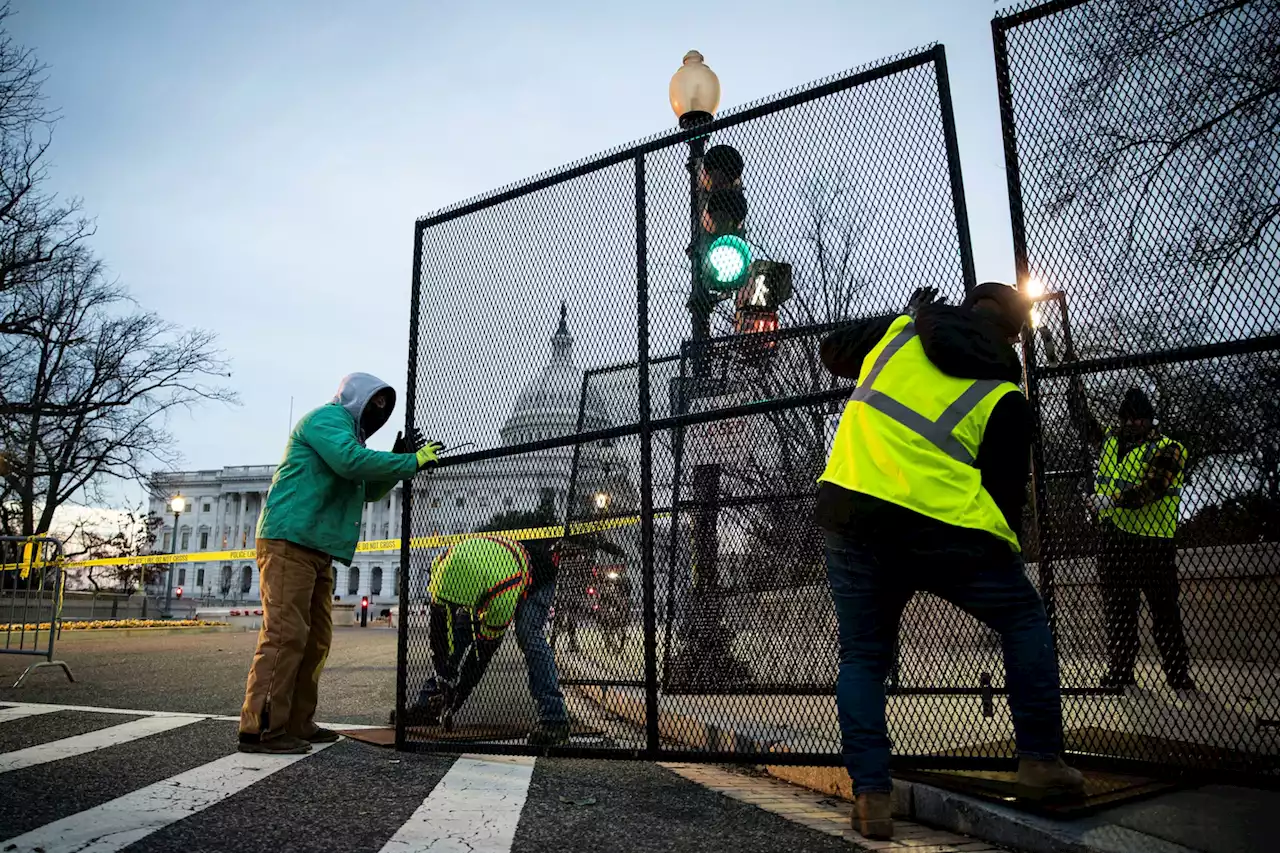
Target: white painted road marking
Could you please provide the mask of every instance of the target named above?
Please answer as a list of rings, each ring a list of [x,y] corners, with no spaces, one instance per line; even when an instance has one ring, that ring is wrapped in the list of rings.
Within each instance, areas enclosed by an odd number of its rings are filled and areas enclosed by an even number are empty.
[[[511,850],[519,818],[526,800],[536,758],[525,756],[469,756],[460,757],[410,818],[382,848],[380,853],[507,853]]]
[[[0,754],[0,774],[11,771],[79,755],[131,741],[198,722],[199,718],[183,717],[145,717],[138,720],[6,753]]]
[[[33,706],[28,705],[26,706],[17,706],[0,709],[0,723],[51,713],[59,710],[53,707]]]
[[[307,755],[279,756],[238,753],[206,764],[95,807],[53,822],[3,843],[4,848],[12,853],[113,853],[168,825],[204,810],[297,761],[318,753],[332,744],[319,744]]]
[[[156,717],[178,717],[191,718],[195,721],[206,720],[239,722],[240,715],[222,715],[180,712],[111,708],[105,707],[34,703],[1,702],[1,704],[18,706],[14,708],[0,710],[1,715],[9,711],[24,710],[18,717],[61,711]],[[361,730],[385,728],[388,726],[361,724],[318,722],[319,726],[332,729]],[[0,723],[6,718],[0,716]]]

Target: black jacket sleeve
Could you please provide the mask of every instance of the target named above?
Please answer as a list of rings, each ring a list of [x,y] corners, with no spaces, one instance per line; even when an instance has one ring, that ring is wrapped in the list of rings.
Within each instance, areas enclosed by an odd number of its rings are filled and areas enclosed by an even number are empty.
[[[1011,392],[1003,397],[992,410],[975,463],[981,474],[982,484],[994,500],[1011,529],[1017,534],[1021,534],[1022,516],[1026,498],[1026,486],[1030,471],[1030,456],[1032,432],[1032,421],[1030,408],[1023,394]]]
[[[861,371],[863,360],[888,331],[897,315],[887,315],[855,322],[828,335],[822,342],[820,349],[821,360],[828,371],[836,376],[856,379]]]

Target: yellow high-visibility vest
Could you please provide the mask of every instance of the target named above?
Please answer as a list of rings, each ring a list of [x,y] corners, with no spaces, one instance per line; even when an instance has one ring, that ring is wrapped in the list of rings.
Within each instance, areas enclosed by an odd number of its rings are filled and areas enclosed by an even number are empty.
[[[909,316],[895,319],[887,333],[865,358],[857,387],[845,407],[821,481],[899,505],[947,524],[990,532],[1020,552],[1019,539],[986,489],[974,464],[992,409],[1008,393],[1022,393],[1016,385],[1007,381],[962,379],[945,374],[928,360]]]
[[[1146,478],[1150,461],[1158,451],[1172,444],[1182,449],[1185,458],[1185,448],[1178,442],[1166,436],[1140,444],[1120,458],[1118,451],[1119,441],[1115,435],[1108,437],[1103,446],[1095,482],[1095,493],[1115,498],[1124,488],[1138,485]],[[1176,532],[1184,476],[1181,468],[1170,486],[1160,498],[1138,509],[1114,508],[1101,511],[1098,517],[1108,520],[1121,530],[1136,535],[1157,538],[1173,538]]]

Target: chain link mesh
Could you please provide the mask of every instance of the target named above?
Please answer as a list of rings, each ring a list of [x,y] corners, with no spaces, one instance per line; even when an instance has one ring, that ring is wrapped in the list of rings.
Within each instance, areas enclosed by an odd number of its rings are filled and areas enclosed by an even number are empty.
[[[1280,544],[1280,336],[1280,228],[1280,6],[1265,0],[1092,0],[1016,8],[995,21],[994,32],[1012,193],[1015,246],[1022,282],[1045,294],[1034,315],[1037,327],[1027,349],[1028,394],[1038,413],[1035,512],[1028,515],[1029,558],[1055,625],[1064,686],[1075,694],[1064,702],[1068,747],[1099,759],[1246,771],[1274,770],[1280,745]]]
[[[840,406],[848,391],[821,368],[817,344],[836,322],[902,310],[914,289],[929,286],[956,302],[973,279],[943,50],[931,48],[876,63],[724,114],[696,132],[667,133],[450,208],[418,223],[411,347],[412,425],[451,446],[476,445],[416,480],[407,519],[398,708],[402,741],[411,748],[524,752],[529,730],[555,710],[533,677],[539,636],[549,644],[572,726],[566,750],[590,755],[677,755],[835,763],[840,749],[833,688],[837,663],[835,619],[811,507]],[[473,691],[447,721],[422,699],[465,689],[440,682],[463,680],[432,633],[444,618],[428,591],[435,562],[454,540],[482,529],[515,528],[536,564],[541,546],[557,541],[553,613],[522,626],[519,613]],[[691,159],[708,145],[732,145],[745,159],[746,235],[757,258],[791,264],[794,294],[778,309],[779,332],[735,335],[732,297],[710,309],[710,340],[696,340],[690,311]],[[900,680],[904,695],[891,706],[903,753],[924,754],[1007,737],[1008,718],[982,722],[980,676],[993,668],[990,641],[955,610],[921,601],[906,622]],[[974,651],[949,674],[934,674],[932,637],[950,629],[973,637]],[[922,695],[940,685],[963,685],[968,697]],[[652,525],[651,553],[644,546],[646,508]]]

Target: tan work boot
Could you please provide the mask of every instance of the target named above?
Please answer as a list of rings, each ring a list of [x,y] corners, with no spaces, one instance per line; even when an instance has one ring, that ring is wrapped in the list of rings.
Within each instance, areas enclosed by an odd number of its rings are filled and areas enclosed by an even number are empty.
[[[1059,757],[1052,760],[1037,760],[1023,757],[1019,762],[1017,781],[1020,795],[1030,799],[1066,798],[1083,796],[1085,784],[1083,774],[1078,770],[1069,766]]]
[[[857,794],[852,817],[852,828],[867,839],[885,840],[891,839],[893,835],[893,825],[890,792],[868,792]]]

